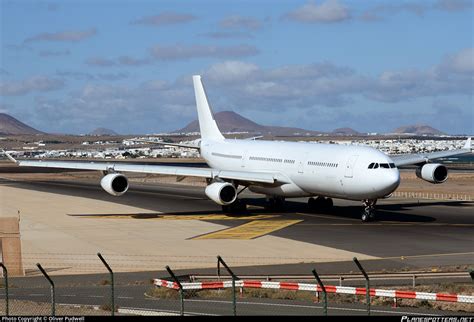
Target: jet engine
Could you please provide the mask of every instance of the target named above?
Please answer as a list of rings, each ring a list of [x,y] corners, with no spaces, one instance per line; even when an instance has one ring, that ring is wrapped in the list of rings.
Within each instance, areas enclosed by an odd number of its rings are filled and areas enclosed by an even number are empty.
[[[112,173],[105,175],[101,180],[101,185],[104,190],[108,193],[114,196],[120,196],[122,195],[128,190],[129,186],[128,180],[124,175],[117,173]]]
[[[448,170],[444,165],[440,164],[434,164],[428,163],[416,169],[416,173],[417,177],[434,184],[442,183],[446,181],[448,177]]]
[[[223,205],[228,205],[232,203],[236,200],[237,196],[237,192],[235,187],[231,183],[225,182],[214,182],[206,187],[205,194],[212,200],[218,204]]]

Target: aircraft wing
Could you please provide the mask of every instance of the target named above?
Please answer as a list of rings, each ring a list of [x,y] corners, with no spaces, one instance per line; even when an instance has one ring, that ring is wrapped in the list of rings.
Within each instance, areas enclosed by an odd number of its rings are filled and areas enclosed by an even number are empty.
[[[22,167],[62,168],[63,169],[94,170],[110,172],[129,172],[179,176],[190,177],[199,177],[212,179],[218,177],[222,179],[233,180],[249,183],[272,184],[279,184],[290,183],[290,180],[283,175],[278,173],[264,172],[253,172],[225,170],[220,170],[209,168],[198,168],[179,166],[147,165],[126,163],[96,162],[62,161],[48,161],[26,160],[16,160],[8,153],[4,152],[7,157],[13,162]]]
[[[137,139],[132,141],[147,143],[155,144],[159,145],[170,146],[186,148],[200,150],[200,146],[199,145],[195,145],[178,143],[160,142],[149,140],[148,140]]]
[[[394,162],[396,166],[412,165],[413,164],[425,163],[430,160],[440,158],[470,153],[472,152],[471,143],[471,138],[468,138],[463,148],[461,149],[451,150],[445,151],[441,151],[430,153],[403,154],[401,155],[391,155],[390,157]]]

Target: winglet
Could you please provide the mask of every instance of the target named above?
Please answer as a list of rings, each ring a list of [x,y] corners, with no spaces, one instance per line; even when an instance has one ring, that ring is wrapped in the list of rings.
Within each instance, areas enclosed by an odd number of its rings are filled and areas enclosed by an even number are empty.
[[[8,153],[4,150],[2,148],[2,152],[5,154],[8,159],[14,163],[19,164],[19,162],[15,159]]]
[[[471,150],[471,137],[469,137],[466,141],[465,145],[464,145],[463,149],[467,149]]]

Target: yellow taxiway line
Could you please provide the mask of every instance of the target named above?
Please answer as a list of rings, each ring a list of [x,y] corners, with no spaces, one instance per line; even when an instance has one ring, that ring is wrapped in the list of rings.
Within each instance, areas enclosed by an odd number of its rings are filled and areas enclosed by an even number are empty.
[[[215,239],[236,239],[245,240],[254,239],[273,232],[287,227],[298,223],[304,220],[256,220],[239,226],[226,229],[203,235],[193,238],[194,240]]]

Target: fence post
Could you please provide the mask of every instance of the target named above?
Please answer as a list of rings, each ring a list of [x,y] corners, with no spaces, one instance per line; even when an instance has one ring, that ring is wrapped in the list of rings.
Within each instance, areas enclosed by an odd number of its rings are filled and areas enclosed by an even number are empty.
[[[179,287],[180,301],[180,315],[183,316],[184,316],[184,299],[183,288],[181,284],[176,276],[169,266],[166,266],[166,269],[174,281],[178,286]]]
[[[326,317],[327,315],[327,306],[328,308],[327,301],[327,293],[325,287],[315,269],[313,269],[312,272],[316,279],[318,283],[322,290],[323,294],[323,302],[324,300],[323,307],[323,312]]]
[[[41,272],[45,277],[47,279],[51,286],[51,296],[52,312],[52,316],[55,316],[55,305],[56,301],[55,296],[55,286],[53,281],[39,263],[36,263],[37,266]]]
[[[235,286],[236,280],[240,279],[233,273],[233,272],[221,257],[221,256],[218,255],[217,257],[218,265],[219,270],[220,270],[220,266],[219,263],[223,263],[222,264],[226,269],[231,276],[232,278],[232,287],[233,299],[232,297],[233,303],[233,315],[235,316],[237,315],[236,308],[236,297]]]
[[[5,315],[8,316],[9,316],[9,295],[8,276],[8,271],[6,267],[3,263],[0,263],[0,267],[1,266],[3,270],[3,274],[5,283],[4,282],[5,288]]]
[[[97,254],[97,255],[104,265],[109,272],[110,273],[111,283],[111,315],[114,316],[115,314],[115,302],[114,297],[115,299],[114,292],[114,274],[111,268],[108,264],[103,257],[99,251]]]
[[[354,257],[353,260],[357,266],[364,276],[366,280],[366,296],[367,312],[369,316],[370,314],[370,281],[368,276],[364,269],[356,257]]]

